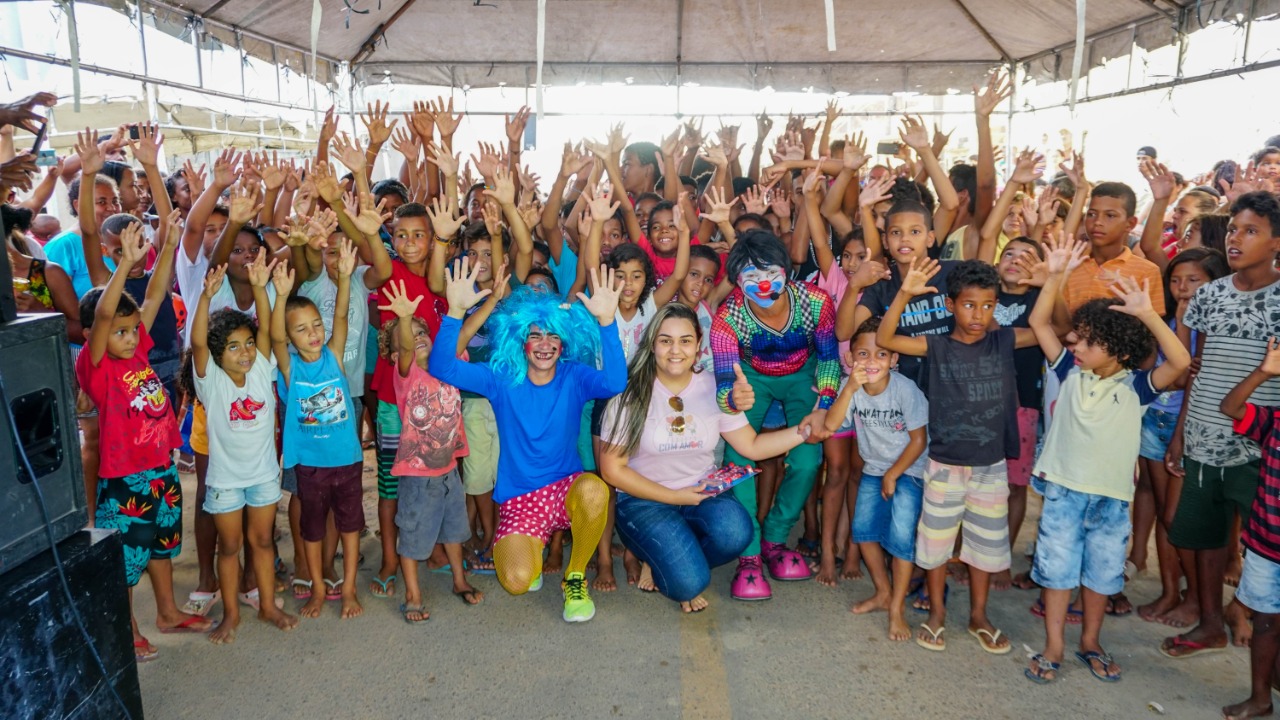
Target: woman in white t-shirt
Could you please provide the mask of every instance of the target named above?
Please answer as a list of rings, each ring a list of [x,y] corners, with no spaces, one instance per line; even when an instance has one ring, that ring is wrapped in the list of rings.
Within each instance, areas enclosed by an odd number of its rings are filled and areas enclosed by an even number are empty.
[[[657,309],[629,366],[630,381],[626,390],[608,404],[601,435],[606,444],[600,460],[603,479],[618,490],[617,527],[626,546],[650,567],[657,590],[679,603],[685,612],[698,612],[708,604],[701,594],[709,582],[711,568],[734,560],[751,540],[753,531],[749,512],[733,497],[706,495],[701,480],[714,464],[714,451],[720,435],[743,456],[755,460],[782,455],[805,440],[795,427],[757,435],[742,414],[725,414],[717,406],[714,376],[693,371],[702,338],[695,312],[676,302]],[[753,402],[751,387],[745,381],[733,387],[735,407],[749,409]]]

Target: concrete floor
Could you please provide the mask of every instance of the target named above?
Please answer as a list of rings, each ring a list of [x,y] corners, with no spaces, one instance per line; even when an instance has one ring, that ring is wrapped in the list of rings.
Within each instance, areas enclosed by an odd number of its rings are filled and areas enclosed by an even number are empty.
[[[1142,718],[1159,716],[1147,703],[1159,703],[1168,718],[1217,718],[1222,706],[1247,696],[1249,659],[1245,648],[1176,662],[1156,651],[1167,629],[1136,618],[1107,619],[1103,641],[1125,670],[1124,682],[1104,685],[1068,656],[1059,682],[1040,688],[1022,677],[1027,655],[1043,643],[1042,623],[1027,611],[1036,594],[1015,590],[992,594],[991,617],[1013,640],[1014,653],[989,656],[964,632],[969,593],[952,583],[949,647],[944,654],[886,640],[886,615],[854,616],[847,611],[851,602],[870,593],[870,580],[849,581],[832,590],[813,583],[774,583],[775,599],[762,603],[734,602],[727,596],[732,567],[716,570],[707,594],[712,606],[698,615],[681,615],[673,602],[626,587],[620,562],[615,565],[622,590],[595,594],[598,615],[590,623],[569,626],[560,619],[561,595],[553,577],[542,591],[518,598],[507,595],[492,576],[472,576],[472,583],[487,594],[483,605],[469,608],[451,595],[449,575],[425,574],[423,584],[431,620],[423,626],[406,626],[397,612],[400,599],[378,599],[364,593],[381,553],[372,533],[361,546],[368,559],[359,576],[365,616],[342,622],[335,601],[320,620],[305,620],[287,635],[257,621],[249,610],[234,646],[214,647],[201,636],[161,634],[153,629],[154,605],[147,579],[137,589],[137,613],[144,632],[162,652],[156,661],[139,667],[145,708],[152,719],[202,718],[611,718]],[[189,510],[184,551],[174,566],[179,602],[196,584],[195,551]],[[1125,589],[1136,604],[1158,595],[1158,580],[1148,572]],[[366,477],[366,512],[371,529],[376,527],[376,498],[372,477]],[[183,476],[188,504],[194,500],[194,476]],[[286,533],[280,551],[287,560],[293,555]],[[1014,561],[1015,572],[1029,565],[1019,554]],[[288,596],[290,612],[299,605]]]

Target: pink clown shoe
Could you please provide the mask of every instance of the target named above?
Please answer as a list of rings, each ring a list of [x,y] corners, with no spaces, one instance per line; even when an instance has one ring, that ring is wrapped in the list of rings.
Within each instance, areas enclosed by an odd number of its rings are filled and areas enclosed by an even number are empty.
[[[774,580],[783,581],[801,581],[811,579],[812,573],[804,557],[798,553],[779,543],[762,542],[762,555],[770,574]]]
[[[731,597],[737,600],[750,601],[770,600],[772,596],[771,587],[762,569],[760,556],[740,557],[738,567],[731,585]]]

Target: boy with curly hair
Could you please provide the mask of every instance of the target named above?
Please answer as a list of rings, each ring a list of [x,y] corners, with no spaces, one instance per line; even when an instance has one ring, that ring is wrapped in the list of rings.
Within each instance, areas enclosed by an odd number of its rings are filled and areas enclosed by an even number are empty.
[[[1190,353],[1151,305],[1148,285],[1122,276],[1110,286],[1117,299],[1090,299],[1073,313],[1069,347],[1062,343],[1052,325],[1053,305],[1065,279],[1085,259],[1088,243],[1057,243],[1047,255],[1049,277],[1028,321],[1061,386],[1041,455],[1033,471],[1032,486],[1044,499],[1031,578],[1043,589],[1046,647],[1032,658],[1024,675],[1035,683],[1046,684],[1056,679],[1064,653],[1064,631],[1072,592],[1081,585],[1084,619],[1077,658],[1099,681],[1116,682],[1121,678],[1119,665],[1101,648],[1099,635],[1109,597],[1123,589],[1125,560],[1130,531],[1129,507],[1134,495],[1133,471],[1140,447],[1141,418],[1148,404],[1179,378],[1190,363]],[[1157,342],[1166,360],[1152,370],[1138,370],[1138,366],[1153,354]]]

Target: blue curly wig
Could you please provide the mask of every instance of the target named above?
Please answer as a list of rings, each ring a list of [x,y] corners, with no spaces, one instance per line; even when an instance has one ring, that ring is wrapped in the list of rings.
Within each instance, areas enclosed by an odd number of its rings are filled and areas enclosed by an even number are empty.
[[[498,305],[486,325],[490,350],[489,364],[492,371],[513,386],[523,383],[527,373],[527,361],[524,347],[530,326],[536,325],[546,332],[558,335],[562,342],[561,359],[595,367],[600,353],[600,326],[596,319],[580,303],[565,307],[558,296],[533,291],[526,285],[516,290],[513,295]]]

